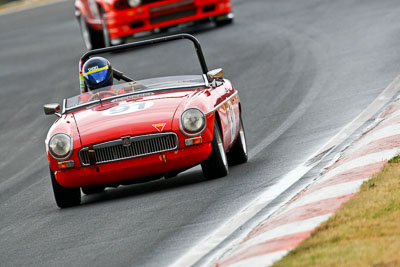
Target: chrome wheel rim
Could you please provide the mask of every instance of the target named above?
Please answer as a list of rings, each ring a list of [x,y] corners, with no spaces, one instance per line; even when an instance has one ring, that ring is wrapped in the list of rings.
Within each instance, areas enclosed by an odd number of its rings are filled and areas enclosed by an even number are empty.
[[[246,156],[247,154],[247,146],[244,130],[242,124],[240,127],[240,132],[239,132],[242,145],[242,148]]]
[[[217,142],[221,158],[222,158],[223,163],[225,167],[226,169],[228,165],[226,154],[224,151],[224,149],[222,141],[220,136],[218,133],[217,138]]]

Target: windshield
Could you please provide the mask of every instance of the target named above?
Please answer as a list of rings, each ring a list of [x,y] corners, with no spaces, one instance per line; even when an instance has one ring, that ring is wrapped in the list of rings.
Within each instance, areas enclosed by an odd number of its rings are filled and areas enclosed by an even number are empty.
[[[176,89],[198,88],[206,85],[203,75],[189,75],[187,76],[172,76],[140,80],[133,82],[123,83],[101,88],[72,97],[65,100],[65,111],[67,111],[93,104],[105,100],[119,99],[130,95],[134,96],[137,95],[139,96],[161,90]]]

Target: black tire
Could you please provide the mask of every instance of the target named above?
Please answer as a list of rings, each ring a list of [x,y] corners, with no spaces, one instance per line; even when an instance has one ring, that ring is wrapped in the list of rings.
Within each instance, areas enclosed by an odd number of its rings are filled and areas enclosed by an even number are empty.
[[[87,50],[90,50],[104,47],[104,43],[103,34],[104,33],[96,31],[91,28],[90,27],[85,20],[82,15],[78,17],[78,18],[80,26],[82,38]]]
[[[227,156],[228,156],[228,159],[229,165],[235,165],[244,163],[248,161],[248,157],[247,144],[246,139],[245,132],[241,116],[240,115],[239,128],[239,134],[238,138],[236,142],[229,152]]]
[[[65,208],[74,206],[79,205],[81,201],[81,197],[80,188],[78,187],[64,187],[62,186],[57,182],[53,171],[50,170],[51,183],[52,183],[53,190],[56,202],[58,207],[63,208]]]
[[[208,158],[201,163],[203,174],[206,179],[213,179],[223,177],[228,174],[228,163],[225,151],[223,145],[221,136],[221,132],[219,128],[218,124],[215,120],[214,125],[214,129],[212,145],[212,149],[211,153]]]
[[[101,9],[100,11],[102,24],[103,43],[103,47],[110,47],[111,45],[111,39],[110,39],[108,27],[106,22],[104,18],[104,16],[105,12]]]
[[[103,192],[105,190],[105,186],[100,185],[97,185],[93,186],[85,186],[81,188],[82,192],[87,195],[95,194]]]

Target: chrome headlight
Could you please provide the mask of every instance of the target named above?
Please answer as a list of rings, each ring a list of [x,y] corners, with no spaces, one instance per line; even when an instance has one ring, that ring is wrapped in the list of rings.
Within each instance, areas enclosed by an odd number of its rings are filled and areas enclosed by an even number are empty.
[[[64,160],[70,157],[72,153],[73,148],[73,144],[72,139],[69,135],[61,133],[59,133],[52,136],[49,142],[49,151],[52,156],[57,160]]]
[[[129,6],[134,7],[136,7],[140,5],[141,4],[141,0],[128,0]]]
[[[190,108],[183,112],[182,116],[181,117],[181,130],[187,135],[197,135],[201,133],[204,130],[206,125],[206,121],[204,113],[198,109],[194,108]]]

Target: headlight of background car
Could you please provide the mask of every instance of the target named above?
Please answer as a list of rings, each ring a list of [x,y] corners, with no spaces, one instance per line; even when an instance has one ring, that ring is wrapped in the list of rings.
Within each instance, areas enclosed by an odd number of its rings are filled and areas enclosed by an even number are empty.
[[[129,5],[132,7],[136,7],[140,5],[141,4],[141,0],[128,0]]]
[[[181,117],[181,124],[183,129],[186,133],[193,134],[197,134],[204,130],[206,122],[204,113],[198,109],[192,108],[183,112],[182,116]]]
[[[73,146],[72,139],[69,135],[61,133],[59,133],[52,136],[49,142],[49,149],[50,153],[55,159],[59,160],[63,160],[69,158],[72,153]]]

